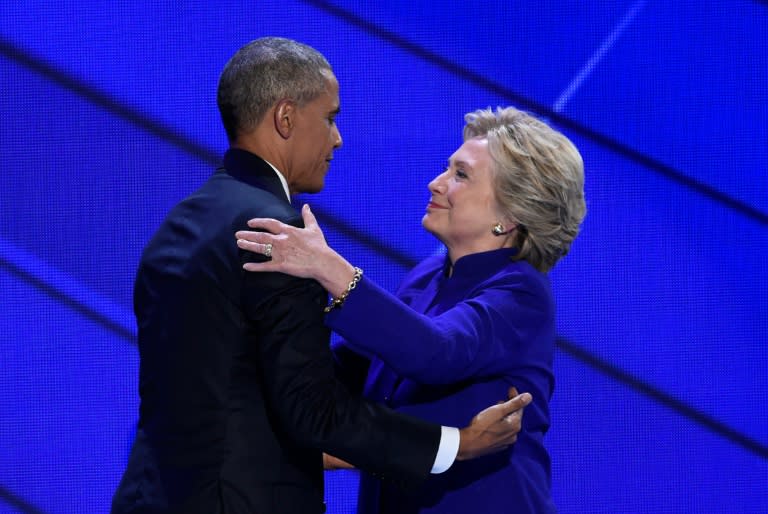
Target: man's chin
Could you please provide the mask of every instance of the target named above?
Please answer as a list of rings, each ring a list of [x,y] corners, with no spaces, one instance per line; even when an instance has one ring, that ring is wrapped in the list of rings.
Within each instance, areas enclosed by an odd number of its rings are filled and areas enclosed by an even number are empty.
[[[321,192],[324,187],[324,182],[321,182],[323,183],[311,185],[309,189],[308,187],[307,193],[312,194],[318,193]]]
[[[315,194],[321,192],[324,187],[324,182],[323,182],[319,184],[309,184],[302,188],[301,193],[306,194]]]

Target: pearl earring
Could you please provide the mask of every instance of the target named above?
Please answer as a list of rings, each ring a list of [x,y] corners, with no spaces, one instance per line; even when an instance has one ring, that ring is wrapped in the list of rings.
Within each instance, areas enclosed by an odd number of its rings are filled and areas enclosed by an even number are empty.
[[[502,224],[500,223],[496,223],[492,228],[492,233],[496,236],[500,236],[504,234],[504,228]]]

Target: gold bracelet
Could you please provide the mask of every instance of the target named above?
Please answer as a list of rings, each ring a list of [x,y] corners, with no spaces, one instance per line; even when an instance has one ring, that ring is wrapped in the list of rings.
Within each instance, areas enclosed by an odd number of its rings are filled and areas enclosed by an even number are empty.
[[[326,314],[335,308],[341,308],[344,302],[350,293],[357,285],[361,278],[363,273],[362,269],[358,267],[354,267],[355,272],[353,277],[346,290],[337,298],[331,298],[330,304],[323,309]]]

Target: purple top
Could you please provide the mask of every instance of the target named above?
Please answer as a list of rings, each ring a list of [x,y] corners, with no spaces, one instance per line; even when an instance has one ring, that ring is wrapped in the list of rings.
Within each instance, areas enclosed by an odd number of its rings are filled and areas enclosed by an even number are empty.
[[[446,276],[447,260],[443,255],[427,258],[407,276],[395,297],[364,277],[342,307],[326,316],[327,325],[346,339],[344,345],[372,359],[365,388],[366,397],[427,420],[449,426],[465,427],[477,412],[505,398],[510,385],[533,395],[533,403],[526,408],[519,440],[510,450],[470,461],[457,462],[444,474],[434,475],[419,489],[404,491],[384,482],[379,493],[377,481],[365,476],[361,477],[360,514],[377,512],[373,506],[379,494],[382,513],[508,512],[511,505],[516,513],[555,513],[550,494],[550,460],[542,442],[549,425],[549,402],[553,388],[552,362],[555,336],[554,305],[548,279],[525,261],[511,261],[515,249],[503,249],[464,256],[455,263],[451,277]]]

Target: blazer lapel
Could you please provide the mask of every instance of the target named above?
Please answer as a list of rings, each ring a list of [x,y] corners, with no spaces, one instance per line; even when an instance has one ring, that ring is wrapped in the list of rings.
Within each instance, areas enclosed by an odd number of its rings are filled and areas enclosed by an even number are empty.
[[[230,148],[226,153],[224,157],[223,166],[219,171],[224,171],[234,178],[258,188],[269,192],[286,203],[290,203],[282,184],[274,169],[265,161],[256,155],[241,149],[234,148]]]

